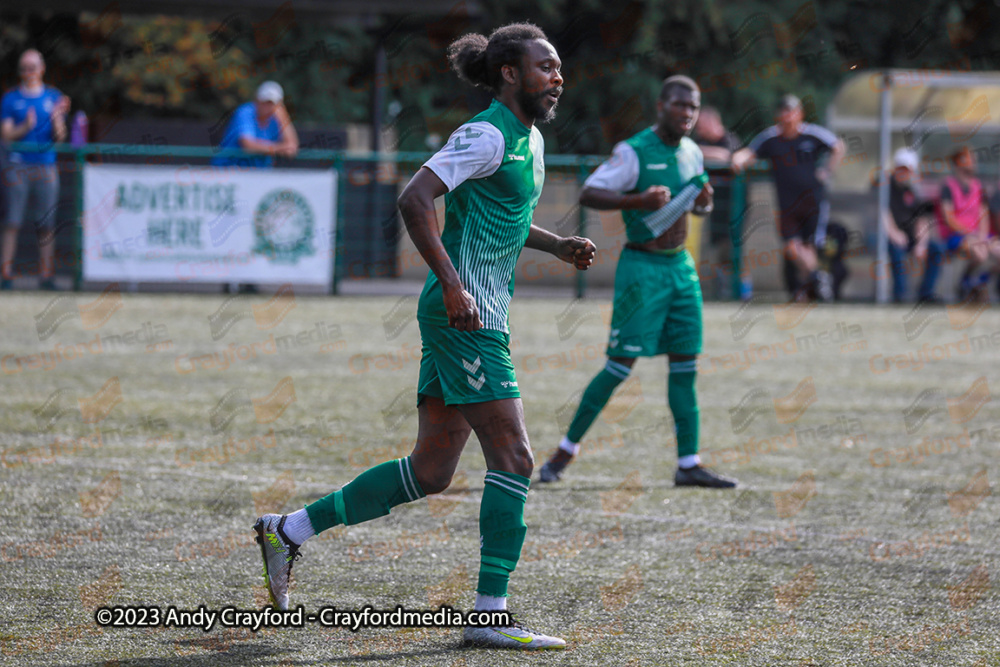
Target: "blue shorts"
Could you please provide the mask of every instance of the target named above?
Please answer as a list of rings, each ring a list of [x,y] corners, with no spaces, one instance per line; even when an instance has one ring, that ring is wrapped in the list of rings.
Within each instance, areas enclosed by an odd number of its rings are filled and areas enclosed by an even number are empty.
[[[961,234],[954,234],[945,240],[945,248],[947,252],[952,253],[958,250],[966,236]]]

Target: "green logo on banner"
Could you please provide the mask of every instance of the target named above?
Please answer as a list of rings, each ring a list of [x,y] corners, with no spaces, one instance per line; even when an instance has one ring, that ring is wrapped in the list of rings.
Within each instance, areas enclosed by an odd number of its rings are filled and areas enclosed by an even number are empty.
[[[255,243],[253,253],[271,258],[273,262],[295,264],[301,257],[314,255],[315,251],[313,244],[315,217],[306,199],[296,191],[287,189],[269,191],[257,205],[254,217]]]

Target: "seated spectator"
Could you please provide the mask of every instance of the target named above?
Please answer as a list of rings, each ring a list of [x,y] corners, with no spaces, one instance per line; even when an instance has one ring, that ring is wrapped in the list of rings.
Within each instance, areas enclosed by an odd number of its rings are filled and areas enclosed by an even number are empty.
[[[933,203],[921,200],[914,187],[919,176],[919,158],[915,152],[903,147],[894,154],[894,167],[889,180],[889,211],[882,221],[888,237],[888,250],[893,283],[893,301],[900,304],[905,300],[907,291],[907,274],[912,272],[913,262],[906,266],[906,257],[909,253],[915,261],[925,264],[917,298],[919,302],[935,303],[940,301],[933,292],[944,254],[941,243],[933,238],[930,216],[933,212]]]
[[[981,182],[975,177],[976,161],[969,147],[962,147],[950,157],[954,174],[945,179],[941,187],[938,208],[938,224],[939,232],[947,252],[960,254],[969,260],[959,285],[958,298],[961,302],[970,298],[980,301],[986,293],[985,288],[989,278],[987,262],[991,257],[995,261],[1000,260],[1000,241],[990,234],[988,209]]]

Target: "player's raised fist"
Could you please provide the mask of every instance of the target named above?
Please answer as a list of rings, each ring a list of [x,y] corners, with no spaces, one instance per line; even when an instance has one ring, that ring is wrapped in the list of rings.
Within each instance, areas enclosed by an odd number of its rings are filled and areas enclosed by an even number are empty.
[[[576,269],[581,270],[587,270],[593,263],[596,251],[596,246],[591,240],[583,237],[574,236],[563,238],[558,242],[556,250],[556,256],[560,259],[568,263],[573,264]]]
[[[640,194],[641,207],[648,210],[657,210],[661,208],[669,202],[671,195],[670,191],[666,186],[658,185],[651,186]]]

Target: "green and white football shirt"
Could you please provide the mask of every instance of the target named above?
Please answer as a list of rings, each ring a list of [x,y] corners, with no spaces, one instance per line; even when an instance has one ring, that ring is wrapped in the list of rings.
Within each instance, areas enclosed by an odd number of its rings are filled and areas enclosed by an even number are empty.
[[[436,174],[449,189],[445,197],[445,225],[441,239],[464,287],[476,301],[484,328],[509,333],[508,308],[514,289],[514,267],[527,238],[544,180],[543,139],[537,127],[528,128],[501,102],[495,99],[488,108],[457,129],[442,148],[423,165]],[[446,327],[448,323],[440,282],[430,270],[418,305],[418,321]]]
[[[652,128],[648,128],[615,146],[612,156],[598,167],[585,182],[586,186],[622,193],[639,193],[654,185],[666,186],[671,192],[672,202],[657,212],[629,209],[621,210],[628,240],[635,243],[643,243],[659,236],[658,219],[665,213],[675,218],[693,207],[695,199],[707,180],[700,148],[688,137],[681,138],[678,146],[667,146]]]

